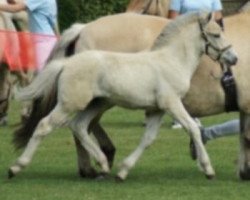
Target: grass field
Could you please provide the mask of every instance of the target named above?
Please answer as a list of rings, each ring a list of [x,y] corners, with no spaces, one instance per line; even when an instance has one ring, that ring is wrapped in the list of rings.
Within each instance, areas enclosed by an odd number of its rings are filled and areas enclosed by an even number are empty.
[[[105,180],[88,180],[79,178],[76,172],[76,158],[73,140],[68,129],[60,129],[54,132],[45,139],[40,146],[31,163],[25,170],[12,180],[7,180],[7,169],[13,163],[20,153],[14,151],[10,142],[14,124],[18,122],[19,116],[19,105],[14,101],[11,106],[10,115],[10,127],[0,127],[0,200],[76,200],[80,199],[89,200],[114,200],[118,199],[145,200],[180,200],[224,200],[240,200],[249,199],[250,195],[250,182],[244,182],[237,179],[236,172],[236,163],[238,148],[238,137],[234,136],[211,141],[206,145],[214,167],[217,173],[216,179],[210,181],[205,179],[204,175],[198,170],[195,162],[190,159],[188,148],[189,139],[186,133],[182,130],[170,130],[170,124],[171,120],[167,117],[165,117],[159,136],[152,146],[146,150],[144,154],[135,167],[130,173],[127,179],[124,183],[116,183],[112,177]],[[143,120],[143,113],[140,111],[133,112],[115,108],[107,113],[103,119],[102,124],[109,133],[113,141],[117,148],[117,154],[111,174],[113,177],[117,171],[119,162],[135,148],[139,141],[143,131],[141,124]],[[225,114],[201,119],[203,124],[207,126],[213,124],[237,117],[237,114]]]

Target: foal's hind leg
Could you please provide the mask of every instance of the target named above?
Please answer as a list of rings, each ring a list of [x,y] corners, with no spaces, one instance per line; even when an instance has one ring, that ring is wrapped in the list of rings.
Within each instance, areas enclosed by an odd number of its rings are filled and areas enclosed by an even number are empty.
[[[74,139],[76,147],[77,157],[78,168],[78,172],[81,177],[88,178],[94,178],[98,176],[98,174],[96,170],[91,166],[91,161],[90,156],[88,152],[82,145],[78,138],[76,137],[76,133],[72,133],[74,134]]]
[[[113,164],[115,153],[115,147],[105,131],[102,127],[99,122],[102,115],[99,115],[98,117],[93,120],[90,126],[90,130],[92,131],[102,151],[106,156],[108,160],[109,165],[110,169],[113,165]]]
[[[14,176],[30,163],[31,159],[35,152],[42,139],[48,134],[56,127],[60,126],[66,122],[68,117],[67,113],[63,112],[60,107],[61,106],[56,106],[54,110],[47,116],[42,119],[35,130],[33,135],[29,141],[24,151],[21,156],[17,159],[16,163],[10,167],[9,172],[9,178],[11,178]]]
[[[75,136],[78,138],[82,145],[88,152],[97,162],[101,167],[102,171],[102,173],[109,173],[110,170],[109,167],[107,159],[105,155],[101,150],[97,144],[91,139],[88,133],[88,129],[89,125],[93,119],[97,116],[100,111],[101,108],[100,108],[93,106],[89,106],[88,108],[81,112],[79,112],[72,122],[71,127],[74,132]]]
[[[169,111],[172,116],[180,122],[190,135],[191,137],[194,141],[197,152],[198,158],[198,163],[204,172],[208,179],[209,178],[213,178],[215,174],[215,173],[210,162],[210,160],[201,138],[200,130],[197,124],[187,112],[184,107],[182,103],[179,99],[174,99],[173,101],[169,102]]]
[[[127,176],[129,172],[129,170],[133,167],[144,151],[148,146],[150,146],[156,137],[158,132],[158,130],[161,124],[162,115],[163,117],[164,113],[161,111],[157,111],[159,112],[152,113],[148,113],[146,121],[146,130],[139,145],[138,146],[135,151],[130,154],[122,163],[119,171],[117,175],[117,178],[120,180],[124,180]]]
[[[112,142],[105,131],[101,126],[99,122],[102,115],[102,113],[101,113],[93,120],[92,121],[89,127],[89,131],[93,132],[94,135],[97,140],[98,144],[99,144],[102,151],[104,153],[108,160],[109,165],[110,169],[112,167],[115,153],[115,148]],[[74,136],[76,147],[78,159],[79,174],[83,177],[88,177],[90,178],[95,177],[98,175],[94,168],[92,166],[91,168],[91,163],[90,158],[88,153],[81,144],[79,140]],[[106,108],[109,109],[109,107]]]

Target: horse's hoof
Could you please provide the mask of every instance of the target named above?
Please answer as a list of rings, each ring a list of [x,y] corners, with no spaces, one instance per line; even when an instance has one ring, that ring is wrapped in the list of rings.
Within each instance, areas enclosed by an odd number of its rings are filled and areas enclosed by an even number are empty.
[[[249,181],[250,179],[250,172],[248,169],[247,172],[240,171],[239,175],[241,180],[245,181]]]
[[[5,118],[4,118],[0,120],[0,126],[2,126],[3,127],[8,125],[8,120]]]
[[[9,169],[8,172],[8,179],[13,179],[11,178],[15,177],[15,175],[11,169]]]
[[[205,175],[208,180],[213,180],[215,177],[215,175]]]
[[[105,180],[109,178],[109,174],[105,173],[99,173],[95,179],[99,181]]]
[[[123,183],[124,181],[124,179],[117,175],[116,177],[115,175],[115,182],[119,183]]]
[[[96,170],[92,169],[91,170],[87,172],[84,170],[79,170],[79,173],[80,177],[84,178],[95,179],[97,176],[98,178],[98,172],[97,174]]]

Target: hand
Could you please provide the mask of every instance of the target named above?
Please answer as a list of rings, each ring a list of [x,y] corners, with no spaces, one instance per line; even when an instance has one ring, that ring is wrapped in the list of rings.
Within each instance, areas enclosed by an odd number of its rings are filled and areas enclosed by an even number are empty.
[[[14,0],[8,0],[6,1],[10,4],[15,4],[17,2]]]

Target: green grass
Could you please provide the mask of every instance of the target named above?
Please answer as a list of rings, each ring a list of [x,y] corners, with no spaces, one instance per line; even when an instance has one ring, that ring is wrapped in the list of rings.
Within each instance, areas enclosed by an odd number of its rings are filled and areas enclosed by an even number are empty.
[[[234,136],[211,141],[207,144],[207,148],[217,175],[215,180],[210,181],[205,179],[204,175],[197,168],[196,163],[191,160],[189,155],[188,148],[189,139],[186,133],[182,130],[170,130],[170,123],[171,121],[169,117],[165,117],[161,130],[157,139],[151,147],[147,149],[135,167],[131,171],[127,179],[124,183],[117,183],[111,177],[106,180],[91,180],[79,178],[76,172],[76,158],[73,140],[68,129],[64,128],[57,130],[47,137],[41,144],[30,165],[21,173],[11,180],[7,180],[7,169],[15,160],[21,152],[15,152],[11,143],[11,134],[14,129],[13,124],[17,123],[19,118],[19,105],[14,101],[11,106],[9,127],[0,128],[0,200],[35,200],[39,199],[46,200],[76,200],[80,199],[89,200],[111,200],[115,199],[148,200],[154,199],[161,200],[179,200],[219,200],[223,199],[230,200],[238,200],[249,199],[250,193],[250,183],[238,180],[236,173],[236,166],[235,162],[238,152],[238,136]],[[117,154],[115,160],[114,166],[111,173],[112,177],[116,174],[119,162],[133,150],[140,140],[143,130],[141,124],[143,120],[143,112],[139,111],[134,112],[116,108],[107,113],[102,121],[103,126],[105,127],[117,148]],[[237,114],[224,114],[218,116],[203,118],[202,123],[207,126],[237,117]]]

